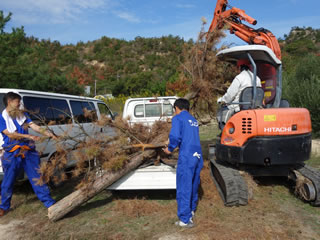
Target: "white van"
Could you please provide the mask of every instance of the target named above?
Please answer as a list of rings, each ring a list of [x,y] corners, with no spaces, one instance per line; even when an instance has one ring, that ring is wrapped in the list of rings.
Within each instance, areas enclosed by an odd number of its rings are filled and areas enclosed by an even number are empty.
[[[85,135],[80,128],[83,128],[87,134],[92,135],[99,132],[112,136],[116,133],[111,127],[100,127],[92,123],[93,119],[86,116],[84,109],[85,109],[95,112],[94,118],[100,119],[102,115],[106,115],[114,119],[114,114],[104,102],[98,99],[62,94],[16,89],[8,89],[0,88],[0,115],[5,107],[3,100],[4,95],[9,92],[14,92],[18,94],[22,97],[22,101],[24,108],[33,113],[29,114],[32,121],[41,126],[42,125],[50,123],[54,123],[54,125],[50,124],[49,128],[58,136],[67,131],[69,135],[77,139],[84,139]],[[50,140],[36,144],[36,149],[41,153],[40,157],[41,161],[48,161],[56,152],[54,141]],[[67,140],[63,144],[71,149],[75,148],[77,143],[75,141]],[[0,160],[0,181],[3,177],[3,173]],[[2,153],[2,143],[3,145],[2,135],[0,134],[0,149]],[[75,160],[67,162],[69,167],[75,164]],[[41,135],[30,129],[29,132],[34,135]]]
[[[137,98],[130,98],[126,100],[123,111],[123,118],[128,120],[130,124],[138,123],[142,123],[148,125],[152,125],[155,121],[160,120],[166,120],[172,118],[174,112],[173,105],[177,97],[175,96],[170,96],[168,97],[159,97]]]

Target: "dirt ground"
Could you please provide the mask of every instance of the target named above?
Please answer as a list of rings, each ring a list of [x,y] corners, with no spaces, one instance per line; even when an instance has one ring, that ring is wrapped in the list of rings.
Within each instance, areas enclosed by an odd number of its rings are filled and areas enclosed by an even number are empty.
[[[8,223],[0,225],[0,240],[9,240],[7,239],[15,240],[20,238],[21,236],[17,234],[15,234],[15,229],[20,225],[22,225],[26,222],[18,220],[17,220],[13,220]]]
[[[259,179],[254,181],[249,179],[253,195],[248,206],[240,207],[225,207],[222,202],[209,174],[208,162],[207,160],[201,176],[200,200],[195,219],[196,226],[191,229],[180,229],[173,225],[176,220],[176,204],[174,191],[129,191],[116,192],[104,191],[88,202],[67,215],[64,219],[54,223],[49,221],[46,215],[47,211],[33,193],[31,188],[27,182],[17,184],[12,202],[12,211],[0,219],[0,239],[113,239],[158,239],[162,240],[197,239],[320,239],[320,209],[312,207],[298,199],[293,195],[289,184],[283,179]],[[53,197],[58,200],[72,191],[75,182],[69,182],[59,189],[53,190]],[[311,160],[312,165],[320,166],[320,158]]]

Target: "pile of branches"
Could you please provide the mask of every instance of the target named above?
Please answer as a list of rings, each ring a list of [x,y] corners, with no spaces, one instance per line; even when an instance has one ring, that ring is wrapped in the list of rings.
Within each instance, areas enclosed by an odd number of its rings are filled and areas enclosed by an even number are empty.
[[[57,185],[67,179],[80,177],[81,181],[76,188],[78,189],[86,186],[90,187],[91,183],[96,179],[97,175],[101,174],[106,171],[111,172],[116,172],[124,168],[130,159],[148,147],[152,140],[156,138],[158,139],[160,146],[164,146],[168,139],[171,124],[165,121],[156,121],[151,127],[140,124],[131,125],[125,120],[119,117],[113,120],[107,117],[103,117],[94,123],[96,129],[107,129],[112,135],[107,135],[97,131],[92,135],[85,130],[82,124],[76,124],[73,128],[79,128],[82,136],[73,137],[69,134],[72,129],[68,129],[64,134],[60,135],[56,145],[57,153],[47,162],[42,162],[39,170],[41,177],[37,183],[42,184],[52,182]],[[145,159],[144,164],[158,164],[161,159],[167,159],[167,157],[159,147],[149,159]],[[68,172],[63,171],[67,168],[69,160],[76,160],[76,165]],[[72,152],[69,143],[67,146],[66,142],[73,142]],[[176,158],[169,161],[175,166]]]

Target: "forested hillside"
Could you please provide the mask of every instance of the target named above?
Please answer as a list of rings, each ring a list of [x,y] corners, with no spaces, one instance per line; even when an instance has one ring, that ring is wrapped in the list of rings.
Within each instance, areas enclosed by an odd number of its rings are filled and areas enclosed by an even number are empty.
[[[159,38],[147,38],[137,37],[131,41],[111,38],[104,36],[97,40],[85,43],[79,42],[75,45],[61,45],[58,41],[40,40],[35,37],[27,37],[23,27],[13,29],[9,32],[4,31],[6,24],[10,21],[11,15],[6,16],[0,11],[0,87],[29,89],[61,93],[84,94],[84,85],[91,85],[91,97],[94,93],[93,87],[96,82],[97,94],[111,93],[115,96],[120,94],[128,96],[134,94],[152,95],[157,94],[161,95],[173,93],[172,88],[178,91],[186,91],[186,87],[178,81],[185,72],[184,65],[186,58],[192,50],[196,43],[191,40],[187,41],[177,36],[170,35]],[[289,33],[279,40],[282,50],[284,96],[292,106],[307,107],[312,113],[313,129],[320,129],[319,103],[320,81],[320,29],[313,29],[309,27],[293,27]],[[226,75],[230,81],[230,71]],[[166,91],[169,85],[171,91]]]
[[[82,93],[84,84],[93,86],[96,80],[97,86],[97,94],[113,93],[115,95],[122,94],[127,95],[145,92],[165,94],[167,81],[173,82],[177,77],[177,70],[181,60],[182,49],[193,42],[188,43],[179,37],[169,36],[158,38],[147,38],[137,37],[132,41],[109,38],[105,36],[100,39],[86,43],[80,42],[75,45],[61,45],[58,41],[42,40],[32,37],[26,37],[23,27],[14,29],[11,34],[4,32],[4,26],[9,21],[11,16],[5,16],[0,12],[0,50],[1,54],[0,67],[0,83],[1,87],[19,88],[77,94]]]
[[[121,94],[127,95],[144,92],[166,94],[166,82],[173,82],[178,79],[179,69],[184,60],[183,49],[187,51],[194,45],[193,41],[187,41],[177,36],[164,36],[160,38],[147,38],[137,37],[131,41],[109,38],[105,35],[100,39],[87,43],[79,42],[75,45],[61,45],[58,41],[40,40],[35,37],[26,37],[23,27],[13,29],[10,33],[4,31],[5,25],[10,21],[11,15],[5,16],[1,10],[0,15],[0,49],[1,53],[0,62],[0,81],[1,87],[23,88],[28,89],[78,94],[82,93],[84,84],[93,86],[96,80],[98,94],[112,93],[116,95]],[[285,76],[293,75],[297,68],[300,64],[296,63],[309,56],[315,61],[319,61],[320,43],[320,29],[294,27],[281,41]],[[315,71],[319,70],[314,63]],[[319,76],[318,72],[312,74]],[[312,67],[312,62],[307,66]]]

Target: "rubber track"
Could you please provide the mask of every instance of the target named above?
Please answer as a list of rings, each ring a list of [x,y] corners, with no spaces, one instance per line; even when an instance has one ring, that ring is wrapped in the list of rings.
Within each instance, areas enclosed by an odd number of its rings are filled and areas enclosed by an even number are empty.
[[[210,166],[211,170],[211,175],[221,197],[224,202],[225,206],[240,206],[240,205],[244,206],[248,204],[248,188],[244,178],[240,175],[239,171],[227,166],[217,163],[215,160],[211,160]]]
[[[299,172],[305,177],[309,179],[313,184],[315,188],[316,192],[316,200],[312,201],[314,202],[309,202],[314,206],[320,206],[320,171],[316,169],[306,165],[304,165],[299,168],[295,169]]]

